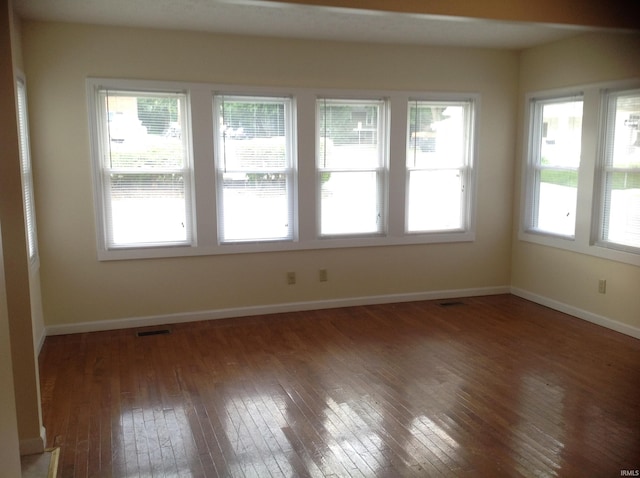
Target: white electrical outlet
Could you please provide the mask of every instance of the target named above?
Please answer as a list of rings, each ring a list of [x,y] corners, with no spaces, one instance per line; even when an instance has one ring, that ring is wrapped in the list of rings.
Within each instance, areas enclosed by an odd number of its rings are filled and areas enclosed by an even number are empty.
[[[320,282],[324,282],[328,281],[328,273],[326,269],[320,269],[319,272],[319,280]]]
[[[606,280],[604,279],[600,279],[598,283],[598,292],[601,294],[605,294],[606,292]]]
[[[287,283],[288,285],[292,285],[296,284],[296,273],[294,272],[287,272]]]

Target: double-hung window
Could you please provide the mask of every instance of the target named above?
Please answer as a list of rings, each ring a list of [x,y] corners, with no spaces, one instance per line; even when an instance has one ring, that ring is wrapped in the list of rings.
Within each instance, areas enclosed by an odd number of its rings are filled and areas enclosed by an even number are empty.
[[[23,78],[18,78],[16,83],[17,87],[17,104],[19,135],[19,148],[24,207],[28,254],[31,262],[36,261],[37,257],[37,242],[34,199],[33,190],[33,180],[30,149],[26,92],[26,86]]]
[[[89,110],[98,260],[111,260],[187,256],[468,241],[474,240],[475,127],[478,119],[479,94],[284,88],[99,78],[90,78],[86,81]]]
[[[547,99],[532,99],[530,105],[531,122],[527,171],[527,191],[524,231],[542,233],[571,238],[575,236],[578,181],[578,170],[580,165],[581,151],[583,102],[582,95]]]
[[[406,169],[406,232],[411,233],[425,233],[468,230],[471,221],[469,192],[471,183],[473,148],[473,125],[474,100],[446,101],[410,100],[408,110]]]
[[[195,234],[192,225],[192,165],[189,143],[189,113],[188,96],[185,92],[161,91],[135,91],[95,85],[93,92],[96,124],[95,130],[98,160],[94,165],[98,195],[98,225],[105,250],[129,248],[189,245],[195,244]]]
[[[270,241],[294,241],[296,230],[294,211],[295,168],[293,131],[293,100],[289,97],[268,97],[225,95],[214,95],[214,112],[216,135],[216,180],[218,208],[218,241],[222,244],[228,243]]]
[[[604,138],[598,173],[600,188],[599,214],[597,214],[596,224],[597,234],[596,243],[607,247],[635,252],[640,252],[640,89],[604,92]]]
[[[319,209],[319,236],[379,235],[386,233],[386,191],[388,163],[387,118],[387,102],[382,99],[347,99],[319,98],[316,103],[316,181]]]

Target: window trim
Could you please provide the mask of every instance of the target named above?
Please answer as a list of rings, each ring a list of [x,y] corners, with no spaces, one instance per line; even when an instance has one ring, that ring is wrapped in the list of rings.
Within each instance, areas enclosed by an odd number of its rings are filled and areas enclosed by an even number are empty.
[[[520,195],[518,240],[633,265],[640,266],[640,254],[602,246],[594,240],[594,229],[597,225],[600,206],[598,200],[599,194],[596,176],[597,166],[603,146],[602,141],[603,127],[602,92],[611,89],[632,89],[640,87],[640,78],[578,85],[570,87],[534,91],[525,93],[523,109],[524,113],[521,156]],[[582,135],[581,161],[578,173],[578,196],[576,214],[576,229],[574,238],[527,230],[525,226],[526,215],[528,159],[530,143],[530,127],[531,123],[530,98],[570,96],[577,91],[583,92],[583,130],[589,133]]]
[[[441,243],[471,242],[475,240],[476,178],[478,151],[478,129],[480,114],[480,94],[472,92],[447,93],[424,91],[358,90],[314,88],[245,86],[234,84],[197,83],[95,78],[87,78],[88,121],[90,129],[90,157],[93,173],[93,187],[97,242],[97,256],[100,261],[266,252],[331,249],[335,248],[372,247]],[[188,91],[190,99],[190,115],[193,188],[193,230],[197,232],[196,240],[192,246],[157,247],[108,250],[99,242],[104,227],[100,224],[101,192],[96,177],[96,121],[93,102],[93,88],[97,83],[126,89],[141,90]],[[296,174],[297,193],[293,213],[297,219],[298,241],[219,244],[216,213],[218,208],[215,184],[213,95],[217,94],[232,95],[292,97],[295,103],[293,114],[295,143],[293,147],[297,157]],[[387,196],[388,229],[385,236],[318,237],[316,220],[317,210],[315,157],[316,153],[315,130],[316,101],[317,97],[346,98],[388,98],[389,104],[389,160]],[[432,100],[446,100],[473,99],[475,107],[472,129],[474,136],[471,146],[474,163],[471,169],[467,197],[470,218],[467,230],[405,234],[405,185],[407,106],[409,99],[417,97]]]

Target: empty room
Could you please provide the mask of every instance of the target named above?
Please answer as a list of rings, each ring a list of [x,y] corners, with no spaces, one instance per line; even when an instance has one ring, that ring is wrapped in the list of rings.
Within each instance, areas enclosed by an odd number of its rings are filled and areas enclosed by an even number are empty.
[[[42,456],[46,477],[239,477],[634,476],[640,475],[640,107],[640,28],[632,1],[574,1],[448,2],[325,0],[12,0],[2,3],[0,209],[0,477],[17,478]]]

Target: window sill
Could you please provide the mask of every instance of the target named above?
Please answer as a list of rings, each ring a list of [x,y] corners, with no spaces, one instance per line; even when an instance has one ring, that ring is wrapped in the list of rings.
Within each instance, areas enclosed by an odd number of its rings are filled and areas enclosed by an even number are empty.
[[[285,241],[257,243],[243,243],[211,245],[133,248],[129,249],[98,250],[98,261],[109,261],[198,256],[250,253],[279,252],[341,248],[362,247],[377,247],[426,244],[474,242],[476,233],[468,231],[398,236],[371,237],[325,238],[302,241]]]
[[[525,231],[520,231],[518,238],[522,241],[536,244],[586,255],[636,266],[640,266],[640,254],[618,250],[596,244],[585,243],[578,241],[571,237],[553,235],[539,232]]]

